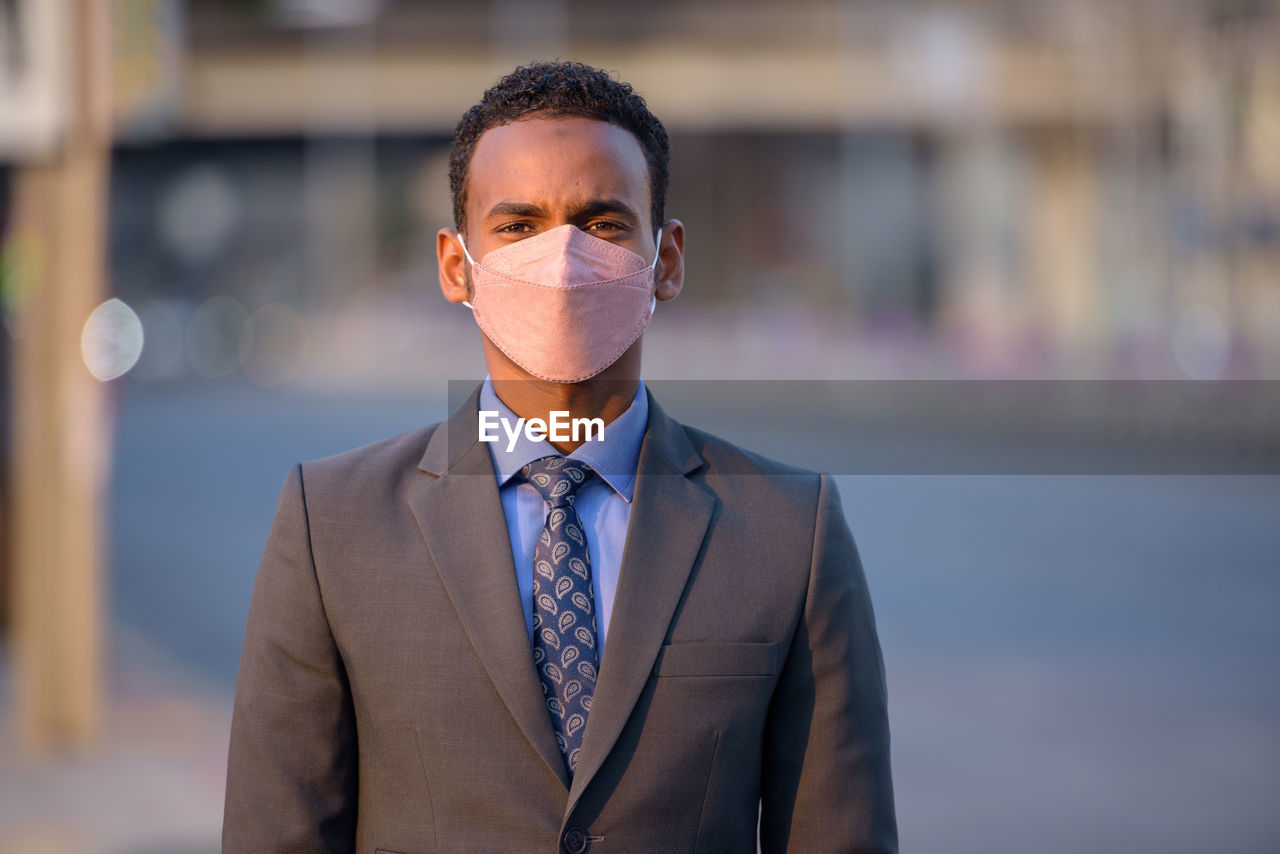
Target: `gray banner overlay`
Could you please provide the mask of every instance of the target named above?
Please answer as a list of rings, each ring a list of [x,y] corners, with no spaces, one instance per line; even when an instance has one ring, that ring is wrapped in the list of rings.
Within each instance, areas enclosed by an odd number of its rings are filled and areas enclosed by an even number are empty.
[[[1280,381],[833,381],[657,380],[645,382],[660,406],[678,421],[784,463],[834,474],[905,475],[1280,475]],[[481,381],[449,381],[450,412],[462,406]],[[450,438],[450,443],[476,441],[478,430]]]

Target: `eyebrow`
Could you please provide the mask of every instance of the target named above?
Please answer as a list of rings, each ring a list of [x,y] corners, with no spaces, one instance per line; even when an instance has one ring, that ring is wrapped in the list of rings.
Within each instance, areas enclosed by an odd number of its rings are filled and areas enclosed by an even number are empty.
[[[540,205],[532,203],[509,201],[496,203],[485,216],[485,220],[500,216],[537,217],[545,215],[545,209]]]
[[[589,200],[573,210],[573,218],[587,218],[607,214],[622,214],[639,220],[637,212],[629,205],[619,199],[605,198]]]
[[[569,219],[578,220],[606,214],[623,215],[639,221],[639,216],[632,207],[619,199],[611,198],[597,198],[586,201],[572,209]],[[546,216],[546,207],[536,203],[515,201],[503,201],[494,205],[485,216],[486,220],[503,216],[530,217],[534,218]]]

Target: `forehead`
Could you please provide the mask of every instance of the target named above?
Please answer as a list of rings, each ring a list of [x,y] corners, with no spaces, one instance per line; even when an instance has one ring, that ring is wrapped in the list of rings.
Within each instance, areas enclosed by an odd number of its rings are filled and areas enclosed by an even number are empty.
[[[483,216],[496,202],[518,200],[554,205],[592,198],[615,198],[634,205],[637,214],[647,218],[649,207],[649,174],[643,151],[633,133],[606,122],[577,116],[560,117],[536,116],[486,130],[476,142],[468,172],[468,216]]]

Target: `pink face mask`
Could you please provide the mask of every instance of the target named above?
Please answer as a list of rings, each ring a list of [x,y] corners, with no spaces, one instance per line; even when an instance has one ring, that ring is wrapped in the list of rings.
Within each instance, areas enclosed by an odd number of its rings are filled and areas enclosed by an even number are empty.
[[[485,335],[514,362],[530,374],[556,383],[574,383],[589,379],[614,363],[640,336],[648,324],[656,304],[654,279],[658,254],[647,266],[642,256],[567,224],[488,252],[482,264],[472,259],[460,235],[459,239],[472,269],[473,299],[468,304]]]

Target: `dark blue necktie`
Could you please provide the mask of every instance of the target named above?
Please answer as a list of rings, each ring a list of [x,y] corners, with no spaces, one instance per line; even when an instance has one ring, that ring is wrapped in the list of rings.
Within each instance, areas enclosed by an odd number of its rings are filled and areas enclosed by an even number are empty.
[[[535,548],[533,566],[533,655],[557,742],[572,777],[575,770],[596,683],[598,663],[596,619],[591,579],[591,567],[584,527],[573,505],[578,489],[596,473],[583,462],[552,455],[531,462],[520,471],[523,478],[537,489],[550,508]]]

